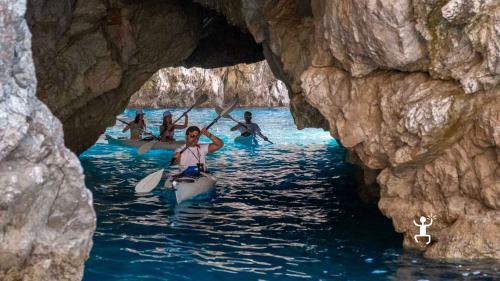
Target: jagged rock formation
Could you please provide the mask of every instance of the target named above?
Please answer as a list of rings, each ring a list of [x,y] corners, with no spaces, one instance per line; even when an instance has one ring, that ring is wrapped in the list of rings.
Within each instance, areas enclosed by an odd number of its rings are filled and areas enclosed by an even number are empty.
[[[203,5],[213,8],[224,14],[233,23],[247,28],[258,42],[263,44],[264,54],[275,74],[286,83],[290,90],[291,108],[295,110],[296,122],[308,125],[316,120],[300,121],[313,115],[300,109],[304,100],[318,110],[328,121],[331,134],[354,154],[356,161],[367,173],[380,172],[376,179],[381,187],[379,206],[385,215],[393,219],[396,230],[405,234],[405,246],[422,250],[430,257],[464,258],[485,257],[500,258],[500,99],[499,75],[500,35],[495,23],[500,13],[500,3],[496,1],[422,1],[418,0],[372,1],[328,0],[237,1],[197,0]],[[428,246],[414,242],[413,236],[419,232],[412,220],[431,213],[438,216],[430,231],[434,242]]]
[[[129,107],[146,107],[155,108],[178,107],[188,107],[193,104],[197,96],[204,94],[209,95],[209,101],[202,106],[211,107],[224,104],[233,99],[237,93],[239,100],[239,106],[246,107],[264,107],[287,106],[289,102],[287,90],[284,84],[275,78],[265,61],[253,64],[241,64],[234,66],[212,69],[173,67],[160,70],[149,80],[130,98]]]
[[[159,69],[179,64],[215,67],[244,62],[253,62],[263,60],[261,46],[255,43],[249,33],[242,33],[240,29],[227,24],[223,17],[188,1],[177,0],[161,1],[154,0],[138,1],[114,1],[100,0],[78,1],[29,0],[27,17],[33,36],[33,53],[38,81],[37,95],[63,123],[65,134],[65,144],[78,154],[91,146],[104,131],[107,126],[114,124],[116,115],[124,110],[131,95],[135,92]]]
[[[88,256],[92,243],[92,235],[95,228],[95,214],[92,208],[92,196],[84,186],[82,170],[77,157],[64,146],[62,126],[45,105],[38,100],[35,95],[36,86],[35,71],[32,59],[30,33],[24,17],[26,6],[26,1],[0,0],[0,191],[0,280],[80,280],[83,274],[83,265]]]
[[[201,6],[188,1],[107,1],[103,0],[77,1],[30,0],[26,17],[32,32],[32,49],[38,82],[37,95],[63,123],[66,145],[78,153],[89,147],[127,104],[130,96],[156,71],[167,66],[191,66],[216,67],[266,59],[274,75],[284,82],[290,95],[290,107],[298,127],[313,126],[326,127],[350,151],[351,159],[362,166],[368,186],[373,186],[374,177],[380,186],[379,208],[394,221],[395,230],[405,234],[405,246],[422,250],[429,257],[461,258],[500,257],[500,91],[499,80],[500,35],[497,24],[500,13],[500,2],[492,0],[398,0],[386,1],[364,0],[256,0],[196,0]],[[29,33],[23,20],[25,1],[0,1],[0,60],[0,114],[8,117],[0,118],[0,134],[1,208],[2,236],[0,269],[4,279],[19,279],[20,273],[32,280],[74,279],[81,275],[81,266],[87,254],[94,225],[93,215],[76,158],[63,147],[59,124],[34,97],[33,69],[29,60]],[[412,221],[431,213],[438,216],[429,231],[433,241],[430,245],[415,242],[412,237],[419,231]]]

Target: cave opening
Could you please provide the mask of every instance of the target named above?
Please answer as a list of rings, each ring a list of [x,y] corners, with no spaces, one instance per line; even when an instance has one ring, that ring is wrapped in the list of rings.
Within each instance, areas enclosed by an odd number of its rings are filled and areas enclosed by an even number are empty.
[[[126,276],[134,276],[146,268],[148,277],[173,278],[200,278],[204,280],[218,280],[234,274],[247,281],[263,274],[286,275],[293,271],[296,276],[318,275],[333,276],[344,271],[352,272],[359,270],[359,278],[374,270],[385,270],[384,263],[389,261],[404,264],[404,259],[393,259],[400,253],[402,237],[392,231],[391,222],[382,216],[375,205],[362,202],[357,194],[353,166],[345,162],[345,151],[325,130],[312,128],[297,130],[288,107],[242,107],[233,110],[230,116],[243,121],[244,111],[252,111],[254,120],[273,144],[268,144],[260,138],[258,146],[237,142],[239,133],[229,129],[237,124],[228,118],[220,119],[210,131],[224,142],[224,147],[206,157],[211,176],[216,177],[215,191],[192,200],[179,202],[180,184],[174,192],[169,187],[170,176],[178,172],[176,166],[171,167],[169,161],[175,154],[170,150],[151,150],[143,155],[137,155],[140,148],[111,145],[111,140],[100,140],[79,157],[86,175],[86,184],[94,194],[94,204],[98,218],[93,250],[85,268],[84,280],[98,280],[105,277],[117,280]],[[189,75],[208,75],[205,69],[192,69],[169,68],[161,71],[137,93],[133,95],[130,106],[117,118],[131,121],[139,110],[143,110],[153,133],[157,136],[165,110],[177,118],[188,108],[190,101],[195,100],[192,89],[204,84],[202,78]],[[212,106],[195,108],[189,112],[189,125],[205,126],[217,116]],[[133,191],[139,180],[165,167],[160,183],[150,192],[142,194]],[[124,125],[119,122],[105,132],[113,137],[128,136],[128,132],[122,133]],[[168,91],[175,91],[175,96],[188,95],[183,103],[168,97]],[[175,140],[184,140],[184,128],[175,131]],[[199,143],[211,143],[213,138],[203,137]],[[223,103],[230,103],[232,96],[222,96]],[[123,266],[139,260],[140,266]],[[169,269],[169,264],[177,260],[180,264]],[[114,268],[121,268],[120,272],[111,272],[110,265]],[[349,262],[360,259],[364,265]],[[228,73],[214,73],[223,77]],[[122,250],[130,242],[129,250]],[[247,102],[256,102],[254,97]],[[117,235],[123,238],[115,241]]]
[[[498,257],[498,143],[496,133],[498,96],[496,88],[495,71],[481,65],[493,55],[482,53],[496,44],[461,35],[469,20],[461,14],[455,18],[443,1],[412,6],[372,5],[348,2],[285,0],[262,1],[182,0],[98,0],[82,1],[26,0],[0,1],[0,117],[0,224],[0,279],[64,280],[183,279],[205,280],[275,278],[359,279],[458,278],[469,275],[495,279],[499,271],[496,261],[440,263],[421,256],[455,258]],[[205,94],[210,96],[203,107],[198,105],[189,112],[189,125],[205,126],[213,120],[218,122],[207,132],[179,128],[170,135],[176,140],[158,141],[166,118],[178,118]],[[145,114],[151,126],[134,130],[140,134],[149,130],[148,140],[129,140],[126,124]],[[182,169],[182,160],[174,167],[170,161],[187,140],[197,165]],[[428,237],[429,246],[417,239],[415,232],[426,211],[435,222],[431,237],[420,228],[420,236]],[[472,55],[449,60],[448,40]],[[479,6],[481,23],[483,33],[492,29],[487,12]],[[196,184],[204,192],[199,200],[187,200]],[[463,65],[451,72],[443,58]],[[450,28],[454,30],[433,41],[428,38]],[[212,152],[201,164],[200,149]],[[248,121],[248,110],[261,131]],[[241,103],[233,108],[236,93]],[[204,146],[191,142],[199,137]],[[462,6],[463,14],[473,14]]]
[[[189,1],[115,1],[108,3],[93,1],[87,3],[48,1],[29,1],[26,17],[32,33],[32,49],[37,78],[37,97],[47,105],[63,124],[65,135],[65,145],[78,154],[92,145],[105,128],[113,123],[116,115],[123,111],[131,95],[135,92],[159,69],[170,66],[200,66],[209,68],[260,61],[264,59],[261,44],[257,44],[249,33],[241,28],[228,24],[225,18],[214,11]]]
[[[158,136],[163,113],[167,108],[176,118],[202,94],[208,94],[211,100],[190,112],[190,123],[201,126],[214,117],[213,106],[230,103],[238,93],[241,106],[251,109],[237,109],[231,113],[238,120],[243,120],[243,111],[251,110],[256,121],[281,153],[276,156],[270,146],[262,146],[262,153],[233,144],[234,134],[227,130],[236,124],[228,119],[220,120],[213,133],[223,139],[225,146],[216,158],[210,157],[213,172],[218,175],[219,185],[241,187],[217,198],[229,202],[215,209],[201,205],[202,211],[195,220],[214,219],[213,228],[229,219],[217,220],[209,213],[222,212],[233,204],[242,205],[235,210],[238,222],[253,219],[272,231],[262,234],[270,240],[278,230],[273,226],[288,220],[286,214],[295,198],[313,177],[319,177],[320,184],[312,183],[311,194],[298,204],[288,223],[303,230],[282,241],[300,241],[302,236],[316,231],[314,246],[319,247],[328,243],[332,230],[324,230],[325,225],[335,225],[348,231],[339,231],[333,239],[346,239],[350,232],[362,237],[364,231],[351,229],[348,216],[354,215],[367,228],[375,220],[390,230],[390,223],[380,215],[374,205],[365,205],[357,199],[351,166],[343,161],[345,151],[326,132],[319,129],[295,130],[296,116],[290,115],[290,109],[304,112],[305,120],[323,120],[302,122],[301,127],[313,126],[328,128],[319,111],[305,106],[306,102],[294,93],[293,86],[282,72],[269,47],[257,42],[249,31],[227,21],[226,16],[189,1],[118,1],[99,6],[99,1],[86,4],[79,2],[61,4],[49,1],[42,8],[37,1],[31,1],[26,14],[33,36],[33,55],[38,82],[37,95],[63,123],[66,146],[80,155],[87,186],[94,194],[94,207],[97,213],[97,233],[84,278],[88,280],[100,279],[109,274],[108,266],[102,268],[97,261],[102,258],[113,260],[121,247],[104,250],[116,234],[131,238],[148,234],[150,225],[176,235],[177,227],[164,227],[186,219],[185,213],[195,212],[201,206],[175,207],[171,200],[152,192],[153,196],[135,196],[127,191],[155,167],[165,167],[172,153],[154,149],[143,156],[137,155],[135,149],[111,145],[110,137],[129,136],[120,132],[126,126],[123,122],[132,122],[138,108],[145,110],[151,132]],[[342,244],[328,245],[328,254],[319,255],[327,265],[330,252]],[[141,214],[161,201],[165,205],[149,214]],[[107,231],[107,226],[114,228],[123,223],[123,231]],[[261,180],[250,186],[245,175]],[[273,199],[259,202],[251,198],[269,196]],[[225,229],[219,239],[231,234],[234,230]],[[266,159],[265,154],[274,155],[275,164]],[[331,189],[332,181],[342,187],[336,191]],[[183,140],[183,130],[178,131],[175,139]],[[266,212],[277,214],[263,221]],[[55,11],[62,12],[65,17],[53,17]],[[131,225],[139,225],[142,229],[135,233]],[[146,252],[152,251],[146,244],[139,244]],[[116,211],[125,205],[131,212]],[[275,182],[266,191],[266,181]],[[322,159],[315,164],[311,162],[315,156]],[[341,200],[353,202],[348,208]],[[266,210],[266,205],[274,205],[273,210]],[[254,209],[255,214],[248,217],[248,211]],[[178,213],[170,220],[172,210]],[[317,170],[317,174],[307,175],[312,170]],[[233,198],[234,191],[243,193]],[[312,205],[317,211],[307,211]],[[274,263],[281,264],[283,260],[277,259]],[[120,268],[120,262],[111,261]],[[392,245],[399,249],[400,242]],[[203,266],[198,269],[200,273],[205,270]],[[251,157],[239,157],[241,153]],[[167,180],[163,176],[161,186]],[[385,230],[375,236],[380,237]]]
[[[210,131],[224,142],[224,148],[206,157],[211,173],[217,180],[215,191],[194,200],[179,202],[178,190],[173,192],[168,187],[170,175],[178,171],[167,162],[175,155],[170,150],[151,150],[142,156],[137,154],[141,149],[112,145],[112,138],[128,137],[129,132],[123,133],[124,123],[120,121],[106,130],[108,140],[102,139],[80,156],[87,180],[86,184],[93,193],[98,220],[94,247],[85,269],[84,280],[99,280],[110,274],[109,265],[104,266],[99,260],[109,260],[116,268],[122,265],[115,257],[123,254],[125,262],[139,261],[148,268],[149,262],[158,263],[157,271],[149,272],[147,276],[170,276],[165,267],[173,258],[189,264],[189,273],[181,273],[183,277],[203,276],[204,280],[216,279],[228,270],[250,280],[258,274],[270,271],[278,275],[294,270],[298,276],[317,275],[333,276],[346,267],[352,270],[345,260],[362,258],[368,266],[360,276],[387,261],[383,256],[401,252],[402,236],[393,232],[391,222],[381,215],[375,204],[367,204],[358,197],[355,167],[345,162],[345,150],[327,131],[312,128],[297,130],[289,108],[289,87],[275,78],[266,61],[251,64],[240,64],[218,68],[205,68],[176,66],[159,70],[132,96],[126,110],[117,117],[129,123],[140,109],[144,112],[152,135],[159,135],[165,111],[176,119],[203,94],[209,95],[208,102],[189,111],[189,125],[196,125],[201,128],[217,116],[214,107],[230,104],[238,93],[239,107],[230,113],[232,117],[243,122],[244,112],[251,111],[255,122],[261,127],[262,133],[272,141],[272,146],[259,137],[257,146],[237,142],[238,134],[229,130],[237,123],[227,118],[220,119]],[[163,167],[167,169],[154,191],[142,195],[130,193],[138,181]],[[159,248],[174,252],[187,251],[188,255],[168,257],[161,255],[144,260],[139,256],[149,255],[156,251],[148,243],[165,244]],[[314,260],[319,268],[331,268],[328,273],[305,269],[309,259]],[[131,253],[121,251],[122,244],[139,238],[145,242],[136,242]],[[129,267],[113,278],[137,274],[142,268]],[[306,259],[298,268],[286,261],[298,257],[296,251]],[[107,247],[115,235],[121,235],[125,238],[115,246]],[[185,140],[183,128],[175,132],[175,140]],[[248,247],[251,251],[232,251],[232,247]],[[221,259],[220,263],[207,265],[206,260]],[[284,256],[263,260],[261,256],[271,256],[279,254]],[[192,244],[196,252],[184,247],[184,243]],[[340,252],[345,261],[333,260]],[[372,260],[381,258],[383,263],[370,264]],[[224,258],[233,260],[229,269]],[[204,137],[201,142],[212,142],[211,138]],[[247,255],[256,262],[245,262]],[[121,230],[113,231],[118,224],[122,225]],[[222,253],[225,258],[218,257],[214,252]],[[184,271],[184,267],[176,267],[175,271]],[[116,179],[126,177],[125,181]]]

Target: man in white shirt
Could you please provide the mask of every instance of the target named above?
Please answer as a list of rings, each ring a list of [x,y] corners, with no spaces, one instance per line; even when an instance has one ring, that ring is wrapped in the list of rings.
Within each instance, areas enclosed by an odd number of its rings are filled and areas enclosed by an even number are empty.
[[[246,137],[252,135],[258,135],[264,139],[265,141],[269,141],[267,137],[262,134],[260,128],[256,123],[252,123],[252,113],[248,111],[247,110],[244,114],[245,123],[240,123],[232,128],[231,127],[231,131],[239,130],[242,136]]]
[[[213,135],[205,128],[201,130],[195,126],[191,126],[186,131],[186,145],[183,146],[177,149],[173,159],[173,164],[179,164],[179,169],[180,173],[189,171],[190,173],[195,170],[200,171],[206,171],[205,158],[206,154],[214,152],[221,148],[224,144],[221,139]],[[207,136],[213,142],[208,144],[197,144],[201,134]]]

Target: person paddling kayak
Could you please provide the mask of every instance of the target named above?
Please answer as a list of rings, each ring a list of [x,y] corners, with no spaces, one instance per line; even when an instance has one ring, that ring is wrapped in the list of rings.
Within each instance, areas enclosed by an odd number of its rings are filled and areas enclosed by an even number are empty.
[[[128,124],[121,132],[125,132],[129,129],[131,133],[130,138],[132,140],[140,140],[142,136],[143,133],[145,137],[146,136],[151,136],[151,134],[146,132],[145,133],[146,127],[146,122],[144,118],[144,112],[140,109],[136,111],[136,115],[134,121]]]
[[[232,131],[240,130],[241,136],[246,137],[250,136],[251,135],[258,135],[264,139],[265,141],[269,141],[267,137],[262,134],[260,128],[257,124],[252,122],[252,113],[248,111],[247,110],[244,114],[245,123],[239,123],[235,126],[231,128],[231,132]]]
[[[188,117],[187,113],[183,113],[184,119],[184,123],[183,125],[179,125],[173,124],[172,117],[172,115],[170,111],[165,111],[163,114],[163,122],[161,126],[160,127],[160,139],[162,142],[166,142],[175,141],[174,136],[174,130],[177,129],[183,129],[187,127],[188,123]]]
[[[186,131],[186,145],[183,146],[177,149],[173,159],[173,164],[179,164],[179,172],[183,175],[188,176],[197,174],[201,171],[207,171],[205,157],[208,154],[216,151],[223,147],[224,143],[221,139],[213,135],[205,128],[201,130],[196,126],[191,126]],[[208,144],[198,144],[198,141],[201,134],[207,136],[213,142]]]

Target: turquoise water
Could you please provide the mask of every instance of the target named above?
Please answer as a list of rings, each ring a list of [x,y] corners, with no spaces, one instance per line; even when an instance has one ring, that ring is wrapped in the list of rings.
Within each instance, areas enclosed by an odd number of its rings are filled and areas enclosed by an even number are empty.
[[[275,145],[264,144],[252,149],[232,143],[236,133],[228,131],[233,121],[222,119],[211,130],[227,143],[223,149],[208,157],[209,167],[218,178],[216,194],[207,200],[176,204],[172,194],[157,187],[151,194],[137,195],[132,189],[140,179],[162,167],[167,167],[173,152],[153,151],[141,156],[134,149],[108,145],[103,139],[79,157],[86,173],[86,185],[92,190],[98,219],[93,248],[85,269],[84,280],[361,280],[496,280],[500,277],[498,264],[491,262],[467,263],[447,263],[424,260],[417,254],[402,251],[402,236],[394,232],[390,221],[381,215],[375,206],[363,204],[357,197],[352,166],[343,162],[345,151],[324,131],[317,129],[296,130],[288,109],[252,109],[256,121]],[[191,123],[202,126],[208,124],[216,115],[211,109],[195,109],[190,115]],[[152,126],[158,127],[162,112],[158,110],[147,110],[146,115]],[[122,123],[106,130],[112,136],[121,136]],[[126,110],[121,117],[132,119],[134,111]],[[244,110],[237,109],[232,115],[240,120]],[[173,110],[175,118],[182,110]],[[183,132],[178,132],[178,139],[182,139]]]

